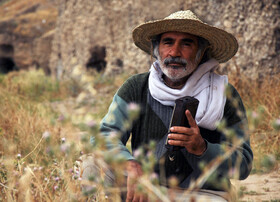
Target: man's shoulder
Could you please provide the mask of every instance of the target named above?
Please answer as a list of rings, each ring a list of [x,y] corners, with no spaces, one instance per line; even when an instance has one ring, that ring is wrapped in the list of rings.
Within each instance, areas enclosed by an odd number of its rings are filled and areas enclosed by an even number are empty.
[[[246,110],[244,106],[243,102],[240,95],[236,89],[233,85],[229,83],[226,89],[226,96],[227,98],[224,111],[224,116],[227,117],[227,118],[231,124],[235,123],[243,119],[246,119]]]
[[[134,100],[134,99],[147,91],[148,81],[149,76],[149,72],[145,72],[145,73],[136,74],[127,79],[123,85],[119,89],[117,94],[125,100],[127,101],[130,100]]]
[[[135,81],[133,82],[138,82],[140,83],[145,82],[147,81],[149,76],[149,72],[146,72],[142,73],[136,74],[130,77],[130,79],[129,77],[127,81],[131,82]]]
[[[122,87],[122,88],[126,87],[125,88],[129,87],[130,89],[130,87],[135,88],[141,88],[141,87],[146,85],[148,83],[149,73],[150,72],[144,72],[146,73],[142,73],[136,74],[128,78],[124,83]]]
[[[230,83],[228,83],[227,87],[226,91],[227,89],[226,94],[227,92],[227,97],[232,97],[241,99],[241,97],[238,92],[236,88]]]

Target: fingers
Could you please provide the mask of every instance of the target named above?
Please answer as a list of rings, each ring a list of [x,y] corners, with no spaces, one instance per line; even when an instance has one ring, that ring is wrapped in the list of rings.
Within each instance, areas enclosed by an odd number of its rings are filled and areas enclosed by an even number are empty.
[[[189,110],[185,110],[187,111],[185,113],[189,123],[190,127],[191,128],[180,126],[174,126],[170,128],[170,131],[174,133],[180,133],[188,135],[192,135],[196,132],[198,127],[195,120],[192,116]]]
[[[136,168],[137,170],[137,174],[138,176],[142,176],[143,174],[143,172],[141,166],[138,164]]]
[[[142,176],[143,172],[141,166],[138,162],[134,161],[128,161],[127,164],[128,177],[127,178],[127,191],[126,202],[131,202],[138,201],[136,202],[143,201],[148,201],[144,198],[147,198],[141,194],[137,193],[136,188],[137,183],[137,179]]]
[[[127,186],[127,193],[126,202],[143,202],[148,200],[146,199],[148,199],[146,195],[138,193],[135,191],[136,187],[135,188],[135,183],[131,183],[133,184],[129,183],[131,184]]]
[[[196,127],[197,125],[195,120],[192,116],[189,110],[187,110],[186,109],[185,114],[188,120],[190,127]]]
[[[170,132],[171,132],[168,136],[168,143],[171,145],[184,147],[188,150],[187,151],[194,154],[199,155],[205,151],[206,145],[205,147],[205,142],[200,133],[199,127],[197,125],[189,110],[188,111],[187,109],[185,113],[188,120],[190,127],[191,128],[179,126],[174,126],[170,128]]]
[[[191,135],[179,134],[173,134],[173,133],[168,135],[168,142],[170,145],[179,146],[185,147],[192,143],[193,141],[193,137]]]
[[[187,146],[187,142],[186,141],[176,140],[168,140],[168,142],[170,145],[177,146],[186,147]]]
[[[132,195],[127,195],[126,202],[131,202],[138,201],[136,202],[141,201],[141,197],[134,194]]]
[[[188,141],[190,139],[189,136],[189,135],[182,134],[172,133],[168,135],[168,139],[171,140],[175,140]]]
[[[142,202],[148,201],[148,200],[147,196],[141,195],[139,201]]]
[[[131,179],[128,175],[127,180],[127,188],[126,201],[129,202],[127,201],[132,201],[134,196],[134,192],[135,186],[134,188],[134,183],[131,182]]]
[[[182,134],[186,136],[190,135],[194,135],[195,131],[191,128],[184,127],[178,126],[174,126],[170,128],[170,132],[171,132],[170,134],[174,135],[178,134]]]
[[[132,198],[128,198],[127,196],[126,202],[143,202],[147,201],[148,198],[142,195],[136,195],[132,196]]]

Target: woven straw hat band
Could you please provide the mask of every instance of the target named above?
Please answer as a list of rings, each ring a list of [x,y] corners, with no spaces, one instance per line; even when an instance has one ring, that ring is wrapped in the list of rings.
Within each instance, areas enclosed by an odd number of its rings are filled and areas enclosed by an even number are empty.
[[[151,39],[155,36],[164,33],[174,31],[179,32],[183,32],[202,37],[203,38],[209,41],[211,53],[213,58],[217,59],[221,63],[227,61],[235,55],[238,49],[238,45],[237,41],[235,37],[229,33],[225,31],[202,22],[192,11],[189,10],[185,11],[180,11],[176,12],[161,20],[157,20],[148,22],[135,27],[132,34],[135,45],[150,55]]]

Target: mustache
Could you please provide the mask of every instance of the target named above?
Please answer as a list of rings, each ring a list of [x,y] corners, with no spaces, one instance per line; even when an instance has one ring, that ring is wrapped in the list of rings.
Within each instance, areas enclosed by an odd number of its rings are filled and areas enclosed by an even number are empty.
[[[171,63],[175,63],[183,66],[186,67],[187,63],[187,60],[179,57],[171,57],[164,59],[163,63],[167,66],[168,65]]]

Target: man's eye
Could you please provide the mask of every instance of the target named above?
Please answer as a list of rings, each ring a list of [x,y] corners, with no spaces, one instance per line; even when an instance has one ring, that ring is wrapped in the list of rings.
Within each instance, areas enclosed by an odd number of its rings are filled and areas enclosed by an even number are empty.
[[[172,43],[171,41],[167,41],[163,43],[167,45],[173,44]]]
[[[185,43],[182,45],[186,46],[190,46],[190,43]]]

